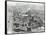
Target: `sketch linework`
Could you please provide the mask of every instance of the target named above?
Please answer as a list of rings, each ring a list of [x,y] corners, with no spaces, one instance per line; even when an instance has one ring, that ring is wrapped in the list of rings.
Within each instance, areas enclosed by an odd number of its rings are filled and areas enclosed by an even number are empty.
[[[45,30],[44,26],[45,28],[45,17],[44,12],[45,14],[44,9],[44,4],[38,3],[32,3],[20,2],[11,2],[7,1],[7,32],[18,33],[26,33],[39,32],[44,32]]]

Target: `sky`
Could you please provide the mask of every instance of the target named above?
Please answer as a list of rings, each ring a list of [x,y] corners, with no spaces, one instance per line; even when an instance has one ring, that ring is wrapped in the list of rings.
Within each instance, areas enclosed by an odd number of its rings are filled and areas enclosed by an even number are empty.
[[[42,9],[43,11],[44,7],[44,4],[38,3],[31,3],[19,2],[14,2],[8,1],[7,4],[9,6],[22,6],[27,5],[29,7],[34,7],[35,5],[35,9],[40,9],[41,10]]]

